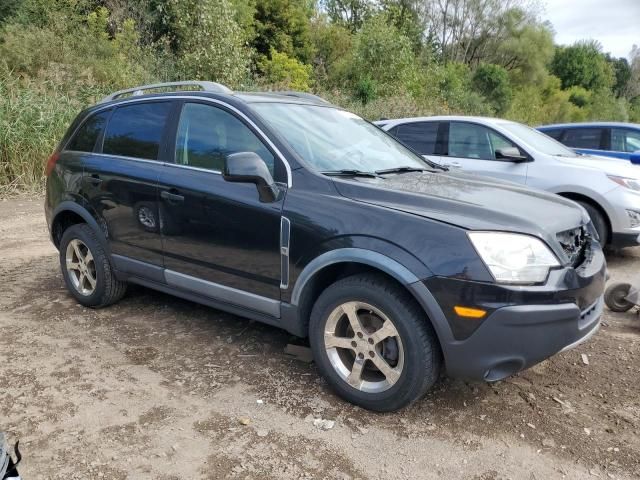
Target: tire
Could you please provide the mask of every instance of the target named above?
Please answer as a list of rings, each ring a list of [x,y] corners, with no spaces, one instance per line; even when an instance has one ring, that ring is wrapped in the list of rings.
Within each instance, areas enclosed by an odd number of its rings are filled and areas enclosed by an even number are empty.
[[[580,201],[577,202],[586,210],[589,215],[592,222],[598,234],[601,245],[606,246],[610,239],[610,232],[609,226],[607,221],[599,209],[588,203]]]
[[[633,308],[634,304],[626,300],[625,299],[631,289],[631,285],[627,283],[613,283],[606,288],[604,300],[607,306],[612,312],[626,312]]]
[[[98,308],[112,304],[120,300],[125,295],[127,284],[115,278],[110,262],[102,246],[93,230],[86,224],[74,224],[63,233],[60,244],[60,266],[65,283],[69,291],[79,303],[87,307]]]
[[[408,292],[381,275],[375,274],[359,274],[342,279],[327,288],[318,298],[312,310],[309,329],[311,348],[320,373],[339,396],[350,402],[366,409],[381,412],[395,411],[417,401],[432,387],[439,377],[442,362],[439,343],[433,328],[425,314]],[[352,384],[348,380],[350,371],[357,365],[361,368],[360,380],[356,380],[358,376],[351,373]],[[357,318],[355,329],[347,311]],[[382,365],[387,374],[375,366]],[[382,324],[388,336],[382,334]],[[337,341],[340,346],[332,348]]]

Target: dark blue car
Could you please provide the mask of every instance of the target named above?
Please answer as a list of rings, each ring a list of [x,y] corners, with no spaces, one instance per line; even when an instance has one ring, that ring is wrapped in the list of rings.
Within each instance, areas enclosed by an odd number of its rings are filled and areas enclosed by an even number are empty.
[[[590,123],[575,123],[548,125],[537,127],[539,130],[580,153],[605,156],[629,160],[633,163],[640,164],[640,124],[609,122],[592,122]]]

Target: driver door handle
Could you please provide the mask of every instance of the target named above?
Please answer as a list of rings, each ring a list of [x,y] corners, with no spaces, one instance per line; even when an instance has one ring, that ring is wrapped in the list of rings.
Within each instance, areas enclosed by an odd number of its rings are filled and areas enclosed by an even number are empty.
[[[179,203],[184,201],[184,196],[176,192],[178,191],[169,191],[163,190],[160,195],[161,195],[161,198],[166,200],[171,203]]]

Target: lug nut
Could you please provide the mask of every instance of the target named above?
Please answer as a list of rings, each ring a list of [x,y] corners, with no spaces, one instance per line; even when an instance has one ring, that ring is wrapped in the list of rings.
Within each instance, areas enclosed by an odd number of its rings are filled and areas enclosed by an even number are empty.
[[[359,359],[364,359],[364,355],[363,353],[359,353],[358,356]]]
[[[363,338],[363,334],[362,332],[358,332],[357,335],[359,338]]]
[[[374,340],[371,338],[369,338],[368,341],[368,343],[372,345],[374,344]]]
[[[369,354],[371,358],[374,358],[375,354],[374,351],[369,351]]]
[[[357,343],[356,341],[352,341],[351,343],[352,347],[355,347],[353,348],[357,347]]]

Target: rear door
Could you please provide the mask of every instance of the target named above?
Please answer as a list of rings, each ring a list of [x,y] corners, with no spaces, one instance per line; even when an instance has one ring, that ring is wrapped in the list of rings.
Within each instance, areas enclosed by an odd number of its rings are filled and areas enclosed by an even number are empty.
[[[233,111],[204,102],[188,101],[183,104],[175,134],[174,153],[175,163],[164,166],[160,181],[161,210],[165,273],[168,282],[174,286],[212,298],[273,316],[279,316],[281,269],[280,235],[281,229],[281,215],[286,185],[286,174],[280,167],[273,152],[261,139],[257,131]],[[225,181],[221,174],[226,154],[253,151],[264,160],[276,181],[283,181],[281,195],[274,202],[266,203],[261,202],[255,185],[247,183],[233,183]]]
[[[434,121],[430,122],[419,122],[403,123],[392,128],[388,131],[400,141],[427,159],[437,163],[441,163],[441,156],[443,139],[442,132],[439,133],[440,122]]]
[[[165,150],[163,144],[167,131],[172,102],[166,101],[145,101],[127,104],[114,108],[95,154],[86,160],[84,166],[84,192],[91,208],[108,235],[113,254],[160,266],[163,260],[158,211],[158,180]]]
[[[494,130],[482,125],[469,122],[455,122],[448,122],[447,146],[442,158],[442,163],[453,169],[461,169],[466,171],[519,183],[526,184],[528,166],[528,162],[517,162],[496,158],[496,150],[504,148],[516,148],[523,155],[528,155],[513,142]]]
[[[611,128],[611,144],[610,151],[606,154],[619,158],[630,159],[632,154],[636,153],[640,155],[640,130],[636,130],[622,127]]]

